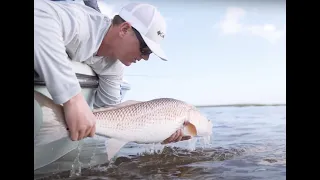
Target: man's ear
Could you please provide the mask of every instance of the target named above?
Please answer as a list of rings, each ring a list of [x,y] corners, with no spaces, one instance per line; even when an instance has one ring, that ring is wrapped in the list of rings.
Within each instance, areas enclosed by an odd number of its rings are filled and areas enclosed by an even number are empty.
[[[129,30],[131,29],[131,27],[130,23],[126,22],[124,22],[120,24],[119,28],[120,30],[119,35],[122,39],[128,32],[129,34]]]

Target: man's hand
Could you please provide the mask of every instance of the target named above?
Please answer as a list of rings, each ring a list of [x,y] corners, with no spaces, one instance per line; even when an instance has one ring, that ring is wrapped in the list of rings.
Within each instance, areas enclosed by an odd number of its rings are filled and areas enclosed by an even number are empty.
[[[80,140],[86,137],[93,137],[95,133],[95,129],[96,119],[86,101],[81,93],[78,94],[65,103],[63,104],[66,122],[70,133],[71,140],[75,141]]]
[[[183,136],[182,130],[180,130],[182,129],[178,130],[168,138],[161,143],[162,144],[167,144],[169,143],[181,141],[190,139],[192,137],[190,136]]]

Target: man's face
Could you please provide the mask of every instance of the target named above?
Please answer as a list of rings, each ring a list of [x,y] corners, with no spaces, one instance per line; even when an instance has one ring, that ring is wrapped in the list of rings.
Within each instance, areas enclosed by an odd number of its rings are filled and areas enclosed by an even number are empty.
[[[120,25],[120,29],[119,36],[120,34],[119,47],[117,51],[118,57],[118,59],[125,65],[130,67],[131,63],[137,63],[135,62],[142,60],[140,59],[148,60],[151,52],[150,50],[145,43],[140,35],[137,30],[136,30],[127,23],[124,23]]]

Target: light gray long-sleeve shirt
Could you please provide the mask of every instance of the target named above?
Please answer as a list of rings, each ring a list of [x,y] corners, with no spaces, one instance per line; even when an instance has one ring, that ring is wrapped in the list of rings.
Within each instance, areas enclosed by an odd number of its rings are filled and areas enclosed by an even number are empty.
[[[83,0],[84,4],[100,12],[100,10],[98,5],[97,0]],[[50,0],[53,1],[67,1],[65,0]],[[75,0],[71,0],[73,1]]]
[[[121,100],[120,89],[120,85],[122,81],[124,66],[119,60],[114,60],[96,56],[96,53],[107,31],[111,24],[111,18],[108,17],[85,5],[77,3],[56,2],[45,0],[34,0],[34,69],[45,82],[48,90],[55,103],[61,104],[67,101],[81,91],[80,85],[72,68],[71,61],[83,62],[90,66],[96,73],[99,78],[99,86],[96,92],[93,104],[95,108],[119,103]]]
[[[98,5],[97,0],[83,0],[84,4],[100,12],[101,12]]]

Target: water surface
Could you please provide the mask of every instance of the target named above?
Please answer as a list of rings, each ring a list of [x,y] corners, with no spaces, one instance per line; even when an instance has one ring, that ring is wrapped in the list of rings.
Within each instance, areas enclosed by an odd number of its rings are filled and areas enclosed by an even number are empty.
[[[251,180],[255,179],[264,180],[286,180],[286,106],[250,106],[248,107],[206,107],[198,108],[214,123],[213,134],[209,142],[204,139],[194,139],[165,146],[161,145],[138,145],[134,143],[127,144],[119,153],[113,162],[86,169],[81,169],[81,173],[74,171],[72,173],[69,171],[51,175],[43,179],[77,179],[82,180],[115,179],[204,179],[231,180]]]

